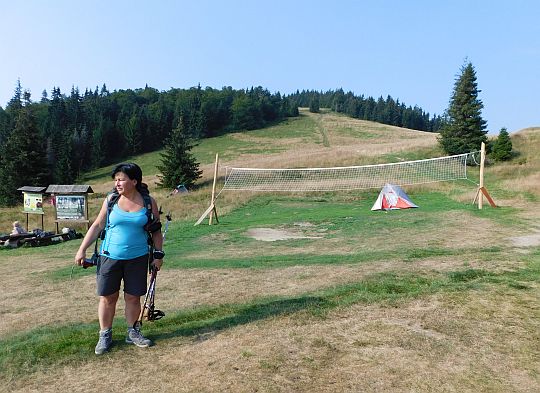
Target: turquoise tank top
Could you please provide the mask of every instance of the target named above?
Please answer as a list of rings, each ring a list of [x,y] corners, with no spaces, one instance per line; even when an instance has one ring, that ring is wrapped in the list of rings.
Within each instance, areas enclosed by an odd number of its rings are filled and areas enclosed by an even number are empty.
[[[108,219],[108,226],[106,226],[106,234],[101,246],[101,254],[113,259],[120,260],[133,259],[145,255],[149,253],[149,248],[147,234],[143,227],[147,223],[146,208],[144,207],[136,212],[127,212],[123,210],[115,203]]]

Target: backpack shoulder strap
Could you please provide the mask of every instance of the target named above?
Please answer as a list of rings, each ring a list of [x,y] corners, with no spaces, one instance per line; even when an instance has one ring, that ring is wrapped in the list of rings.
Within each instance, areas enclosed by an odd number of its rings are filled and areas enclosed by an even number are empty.
[[[108,199],[107,206],[107,220],[114,206],[118,201],[120,197],[119,193],[115,190],[113,191],[107,195],[107,201]]]
[[[111,191],[113,192],[108,193],[106,197],[107,203],[107,211],[105,227],[101,232],[99,238],[104,241],[106,232],[109,227],[109,217],[112,210],[114,206],[118,201],[120,197],[120,196],[116,190]],[[97,244],[96,242],[96,246],[97,248]]]
[[[152,200],[149,194],[143,192],[141,194],[143,198],[144,204],[146,209],[147,223],[151,223],[154,219],[153,211],[152,206]]]
[[[161,230],[162,225],[160,221],[154,216],[152,207],[152,200],[149,193],[142,193],[146,210],[147,219],[147,223],[144,228],[148,233],[150,239],[153,233]]]

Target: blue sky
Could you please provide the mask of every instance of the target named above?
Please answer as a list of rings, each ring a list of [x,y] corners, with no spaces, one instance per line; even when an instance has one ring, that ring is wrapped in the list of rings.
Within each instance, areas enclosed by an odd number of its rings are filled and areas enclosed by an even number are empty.
[[[448,105],[455,79],[467,58],[475,67],[484,108],[482,113],[491,134],[497,134],[501,127],[507,127],[510,132],[540,124],[540,2],[536,0],[492,1],[457,0],[363,1],[344,0],[328,1],[280,0],[264,1],[248,0],[76,1],[0,0],[0,106],[4,107],[12,96],[19,77],[23,88],[31,91],[33,100],[39,100],[44,89],[50,92],[55,85],[68,95],[72,86],[92,89],[105,83],[110,90],[143,88],[146,84],[159,90],[197,86],[219,88],[229,85],[236,89],[263,86],[272,92],[291,93],[299,89],[329,90],[338,88],[376,98],[389,95],[411,106],[417,105],[431,114],[442,114]]]

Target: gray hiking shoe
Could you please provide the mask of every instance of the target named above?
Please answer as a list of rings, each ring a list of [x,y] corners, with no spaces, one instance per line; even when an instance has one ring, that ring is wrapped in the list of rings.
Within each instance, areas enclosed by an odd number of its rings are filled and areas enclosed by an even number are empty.
[[[100,355],[108,351],[112,345],[112,329],[107,329],[99,332],[99,339],[97,344],[95,348],[95,353],[96,355]]]
[[[140,330],[132,328],[128,328],[128,333],[125,342],[131,344],[133,344],[139,347],[148,347],[152,345],[152,341],[146,338],[141,334]]]

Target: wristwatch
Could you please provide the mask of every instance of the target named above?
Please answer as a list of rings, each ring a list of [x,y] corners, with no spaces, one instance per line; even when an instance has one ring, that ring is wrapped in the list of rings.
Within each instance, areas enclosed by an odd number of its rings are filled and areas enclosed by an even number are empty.
[[[161,250],[154,250],[153,253],[153,258],[156,259],[163,259],[165,255],[165,253]]]

